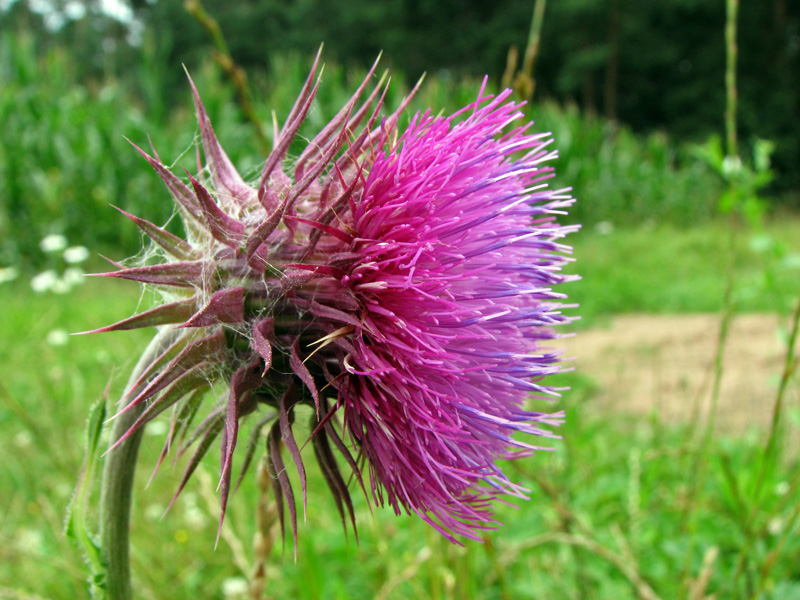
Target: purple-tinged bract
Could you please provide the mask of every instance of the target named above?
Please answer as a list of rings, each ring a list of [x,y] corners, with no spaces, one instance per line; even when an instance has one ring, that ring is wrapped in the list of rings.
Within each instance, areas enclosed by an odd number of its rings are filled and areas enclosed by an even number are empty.
[[[240,478],[248,468],[262,430],[266,432],[267,466],[272,476],[281,521],[287,506],[296,538],[296,504],[282,454],[284,447],[294,460],[306,500],[305,468],[293,426],[301,403],[311,406],[311,446],[342,516],[355,522],[348,486],[333,451],[338,451],[362,488],[378,503],[418,514],[454,542],[456,535],[478,539],[481,530],[493,528],[492,501],[505,495],[524,497],[524,490],[504,476],[497,461],[529,455],[541,448],[529,436],[550,437],[564,414],[528,411],[528,401],[558,395],[543,379],[560,370],[558,353],[548,346],[554,326],[570,320],[561,313],[563,295],[552,288],[570,278],[560,272],[570,249],[558,241],[572,229],[558,226],[553,219],[573,202],[567,193],[548,190],[546,182],[554,173],[545,163],[555,157],[546,134],[531,134],[508,90],[493,98],[481,89],[476,101],[450,118],[418,113],[404,130],[398,130],[399,113],[380,117],[383,78],[362,102],[372,71],[350,101],[289,166],[286,155],[316,95],[315,66],[282,129],[275,132],[274,149],[255,184],[244,182],[220,146],[198,96],[194,94],[207,164],[185,182],[156,159],[142,152],[166,184],[178,206],[187,234],[184,240],[151,223],[126,213],[164,252],[163,264],[124,268],[106,275],[132,279],[173,292],[169,302],[101,330],[156,326],[171,328],[171,343],[129,392],[126,410],[139,411],[131,433],[170,407],[174,417],[161,459],[174,443],[183,451],[197,445],[178,489],[182,488],[213,440],[220,437],[223,511],[227,502],[241,419],[263,407],[244,456]],[[228,399],[188,433],[204,390],[221,378],[229,385]],[[362,482],[360,468],[364,457],[369,465],[369,482]]]

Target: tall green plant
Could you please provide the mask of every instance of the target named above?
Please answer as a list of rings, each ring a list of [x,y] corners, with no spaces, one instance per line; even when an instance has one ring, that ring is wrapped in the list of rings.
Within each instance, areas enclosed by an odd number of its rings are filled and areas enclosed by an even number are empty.
[[[736,313],[736,297],[737,275],[741,261],[741,238],[743,234],[762,230],[766,204],[759,194],[760,190],[774,179],[769,160],[775,145],[765,140],[755,140],[752,160],[742,160],[739,150],[737,119],[737,67],[738,61],[737,28],[739,0],[726,0],[726,61],[725,149],[718,137],[713,137],[703,146],[696,149],[697,156],[711,166],[725,183],[725,190],[721,195],[717,210],[729,220],[730,234],[728,276],[714,366],[710,413],[699,437],[686,512],[690,543],[685,569],[687,575],[695,540],[699,510],[695,503],[711,466],[707,458],[714,430],[724,364],[723,358],[732,322]],[[783,460],[780,444],[786,389],[796,367],[795,347],[800,319],[800,298],[792,317],[780,383],[773,408],[770,429],[761,451],[754,457],[757,468],[748,473],[737,473],[730,465],[730,456],[723,454],[720,461],[721,474],[741,541],[733,576],[729,583],[727,593],[743,598],[761,598],[771,571],[785,544],[786,539],[800,518],[800,507],[790,511],[779,501],[764,502],[764,491],[776,469],[776,465]],[[782,523],[782,533],[777,536],[768,535],[770,523]],[[789,490],[793,495],[800,482],[799,475],[790,486]]]

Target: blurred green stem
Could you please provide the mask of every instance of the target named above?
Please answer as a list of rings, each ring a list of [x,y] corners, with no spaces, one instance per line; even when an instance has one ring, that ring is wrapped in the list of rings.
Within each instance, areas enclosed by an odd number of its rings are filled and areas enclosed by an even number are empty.
[[[530,31],[523,64],[523,73],[531,83],[527,97],[528,102],[532,99],[535,89],[535,79],[533,75],[535,64],[539,51],[544,14],[546,6],[546,0],[536,0],[534,7]]]
[[[502,78],[503,86],[513,88],[523,100],[530,102],[533,96],[535,89],[534,67],[538,56],[545,9],[547,0],[534,0],[534,4],[529,35],[522,66],[518,71],[518,52],[516,46],[512,46],[509,51],[507,66]]]
[[[726,72],[725,76],[726,92],[726,107],[725,116],[727,147],[727,157],[738,157],[736,116],[737,106],[736,71],[738,52],[736,37],[737,33],[737,23],[739,0],[727,0],[726,5],[727,17],[725,31],[726,49]]]
[[[724,366],[724,354],[732,321],[735,313],[734,308],[733,290],[738,264],[738,228],[735,218],[736,212],[731,212],[730,227],[730,259],[719,333],[714,361],[714,375],[710,409],[702,436],[698,444],[691,470],[692,475],[684,515],[684,529],[688,534],[688,546],[682,579],[683,586],[687,592],[691,581],[690,570],[695,541],[696,523],[698,517],[696,503],[708,472],[707,451],[714,432]],[[726,21],[725,30],[726,52],[726,70],[725,75],[726,97],[725,119],[726,137],[726,161],[730,158],[733,162],[731,171],[727,178],[729,190],[735,193],[740,179],[737,171],[739,164],[737,142],[737,101],[736,72],[738,56],[736,38],[739,0],[726,0]]]
[[[129,540],[131,498],[137,457],[144,427],[141,427],[118,446],[108,452],[105,461],[101,486],[100,513],[100,542],[106,565],[105,582],[107,600],[129,600],[133,598],[130,580]],[[156,335],[142,354],[131,374],[125,391],[130,390],[149,367],[174,339],[174,330],[162,330]],[[110,440],[110,447],[125,434],[145,409],[145,404],[140,404],[115,417]],[[124,404],[120,402],[120,410]]]
[[[755,491],[755,497],[758,498],[763,481],[767,464],[771,459],[775,451],[779,432],[785,394],[789,382],[797,366],[797,357],[794,350],[796,343],[800,326],[800,298],[798,298],[792,318],[792,329],[787,343],[787,347],[783,370],[776,399],[773,410],[770,433],[761,466],[758,474]]]

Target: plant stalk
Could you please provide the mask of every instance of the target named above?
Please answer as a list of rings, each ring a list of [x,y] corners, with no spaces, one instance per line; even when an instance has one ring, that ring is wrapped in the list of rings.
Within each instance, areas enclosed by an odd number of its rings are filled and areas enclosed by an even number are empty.
[[[730,238],[730,263],[723,305],[723,311],[714,364],[714,376],[710,410],[702,436],[698,444],[692,467],[693,478],[690,483],[689,493],[684,514],[683,530],[688,534],[688,548],[682,578],[684,589],[688,592],[691,580],[690,571],[695,540],[697,512],[696,502],[706,478],[708,468],[707,453],[714,432],[724,365],[724,353],[735,310],[733,291],[737,267],[739,262],[737,240],[738,234],[736,224],[732,214]],[[725,46],[726,56],[725,86],[726,90],[726,104],[724,116],[726,135],[726,156],[738,164],[737,129],[737,100],[736,73],[738,54],[736,39],[739,0],[726,0]],[[737,176],[731,176],[727,178],[729,190],[737,194],[741,179]]]
[[[107,600],[133,600],[130,578],[129,539],[132,491],[138,452],[144,428],[142,426],[117,447],[108,452],[105,461],[101,485],[100,514],[100,542],[106,565],[104,580]],[[127,392],[161,353],[173,342],[176,335],[174,329],[165,329],[158,332],[142,354],[131,374],[125,390]],[[115,419],[110,440],[111,447],[126,433],[146,407],[143,403],[121,414]],[[121,410],[124,406],[124,396],[117,407]]]
[[[739,0],[726,0],[726,7],[727,16],[725,30],[726,52],[726,71],[725,75],[726,95],[726,105],[725,118],[727,145],[727,157],[738,157],[736,115],[737,105],[736,70],[738,54],[738,49],[736,40]]]
[[[783,411],[785,393],[797,365],[797,356],[794,350],[800,330],[800,298],[798,298],[792,318],[791,332],[788,339],[785,359],[776,399],[773,409],[770,432],[761,467],[758,473],[755,491],[757,501],[760,497],[761,486],[764,479],[766,466],[771,460],[776,448]]]
[[[534,6],[529,37],[524,58],[522,72],[530,83],[530,87],[527,93],[527,101],[531,100],[535,90],[535,79],[533,75],[536,61],[538,57],[544,16],[546,5],[546,0],[536,0]]]

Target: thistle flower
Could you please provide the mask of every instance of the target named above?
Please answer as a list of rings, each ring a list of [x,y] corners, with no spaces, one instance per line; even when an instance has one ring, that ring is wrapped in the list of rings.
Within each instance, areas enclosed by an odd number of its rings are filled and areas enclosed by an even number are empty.
[[[127,436],[171,407],[173,416],[161,460],[175,443],[183,450],[196,446],[178,490],[182,488],[213,441],[220,437],[222,514],[231,489],[232,462],[241,420],[252,413],[259,415],[243,458],[239,481],[249,466],[261,431],[266,428],[267,462],[282,523],[287,508],[295,540],[297,508],[281,449],[286,448],[297,469],[306,503],[305,468],[293,426],[299,404],[312,405],[310,442],[343,521],[355,522],[348,486],[334,454],[336,449],[367,496],[400,512],[415,512],[453,542],[456,535],[477,539],[481,530],[495,527],[491,502],[506,495],[524,497],[525,490],[503,476],[497,461],[529,455],[542,448],[514,434],[553,437],[548,427],[560,424],[563,413],[532,412],[524,408],[529,399],[557,396],[542,380],[560,370],[558,354],[544,345],[556,335],[550,327],[570,320],[560,312],[563,295],[551,289],[570,278],[559,273],[569,249],[558,241],[572,229],[558,226],[553,218],[573,201],[566,193],[546,188],[553,169],[543,165],[554,157],[547,134],[529,134],[518,105],[509,100],[509,90],[492,98],[482,87],[475,102],[449,118],[418,113],[402,132],[398,125],[400,110],[379,120],[385,84],[382,77],[362,101],[373,76],[375,65],[348,103],[289,166],[287,152],[311,106],[318,86],[318,58],[254,186],[243,180],[222,149],[194,86],[195,101],[206,165],[185,183],[156,157],[139,150],[169,188],[185,225],[186,240],[121,210],[164,251],[162,264],[120,268],[104,275],[129,279],[171,291],[172,300],[96,332],[158,325],[172,328],[172,342],[128,392],[125,409],[141,411]],[[189,433],[204,390],[217,381],[228,383],[228,399]],[[363,464],[368,464],[369,481],[362,480]]]

